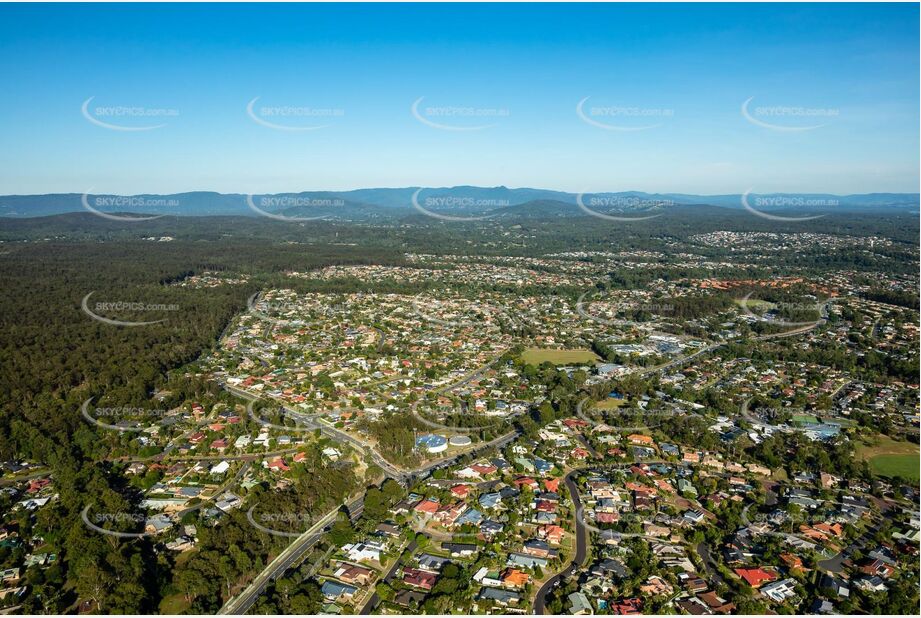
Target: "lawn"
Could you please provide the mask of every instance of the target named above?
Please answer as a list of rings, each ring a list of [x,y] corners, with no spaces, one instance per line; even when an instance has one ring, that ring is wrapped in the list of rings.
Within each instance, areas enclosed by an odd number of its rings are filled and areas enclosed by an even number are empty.
[[[783,482],[788,480],[788,476],[785,469],[779,467],[773,470],[771,478],[774,480]]]
[[[544,362],[549,362],[556,365],[577,364],[592,364],[601,359],[595,353],[587,349],[563,349],[541,348],[528,348],[522,353],[521,358],[524,363],[535,365],[539,365]]]
[[[917,481],[921,478],[919,474],[919,455],[916,453],[912,455],[879,455],[874,457],[869,460],[871,469],[874,474],[885,477],[890,477],[898,476],[902,478]]]
[[[857,452],[860,457],[868,461],[874,474],[885,477],[900,476],[907,479],[916,480],[921,479],[919,468],[921,464],[921,458],[918,445],[905,441],[896,441],[886,436],[879,435],[874,444],[860,446]]]
[[[185,595],[181,593],[178,593],[173,595],[167,596],[162,599],[159,608],[161,614],[180,614],[189,608],[190,604],[185,600]]]
[[[735,303],[741,307],[747,308],[754,313],[763,313],[773,308],[776,304],[763,300],[750,298],[746,301],[739,299],[735,299]]]
[[[622,399],[611,398],[607,398],[601,401],[595,403],[596,409],[606,411],[614,410],[626,404],[626,400]]]

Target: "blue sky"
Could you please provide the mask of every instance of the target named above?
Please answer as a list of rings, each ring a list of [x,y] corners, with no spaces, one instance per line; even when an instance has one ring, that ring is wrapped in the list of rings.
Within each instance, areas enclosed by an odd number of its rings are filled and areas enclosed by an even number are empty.
[[[194,190],[269,192],[390,186],[475,184],[539,187],[574,191],[631,190],[698,193],[786,192],[917,192],[919,181],[919,62],[917,4],[700,5],[202,5],[108,6],[0,5],[0,67],[5,93],[0,99],[0,194],[63,192],[164,193]],[[125,128],[165,125],[151,130],[112,130],[92,120]],[[258,121],[290,127],[325,126],[312,130],[279,130]],[[410,110],[419,97],[418,118]],[[115,116],[117,105],[132,109]],[[257,96],[252,115],[245,108]]]

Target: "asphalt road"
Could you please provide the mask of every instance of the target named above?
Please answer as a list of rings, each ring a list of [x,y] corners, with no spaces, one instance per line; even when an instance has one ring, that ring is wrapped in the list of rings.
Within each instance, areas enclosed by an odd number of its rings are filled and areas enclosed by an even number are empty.
[[[282,574],[302,557],[324,534],[323,528],[334,520],[338,512],[338,508],[324,516],[319,522],[292,543],[258,575],[244,591],[232,599],[220,610],[219,614],[243,614],[253,605],[268,582]],[[353,436],[320,422],[315,422],[322,431],[337,439],[351,443],[370,456],[389,476],[403,482],[427,474],[437,468],[450,465],[460,457],[494,447],[502,447],[518,437],[517,431],[509,433],[466,453],[430,464],[415,470],[404,471],[391,464],[378,453]],[[572,575],[586,560],[588,534],[582,521],[576,516],[576,553],[574,559],[566,569],[550,579],[539,589],[535,599],[534,614],[544,614],[546,594],[564,578]],[[640,375],[662,371],[689,361],[697,357],[710,352],[723,344],[715,344],[702,349],[690,355],[644,372]],[[827,320],[827,303],[823,308],[822,319],[812,326],[783,333],[756,337],[760,340],[797,335],[808,331]],[[572,478],[576,471],[567,474],[565,481],[577,513],[582,507],[578,490]],[[448,386],[445,390],[458,386],[481,374],[494,363],[490,363],[466,376],[456,383]],[[235,394],[249,400],[257,400],[258,396],[223,383],[223,387]],[[374,607],[378,601],[374,594],[363,610]],[[348,505],[351,513],[361,502],[360,498]]]
[[[244,591],[234,597],[224,605],[218,613],[224,615],[241,615],[246,613],[256,601],[268,583],[280,576],[299,561],[320,539],[325,532],[324,528],[334,521],[339,511],[339,506],[325,515],[305,533],[296,539],[289,545],[260,573],[254,579]],[[359,497],[348,503],[347,507],[353,516],[358,513],[363,502],[363,497]]]
[[[869,532],[877,533],[881,526],[881,522],[876,522],[850,545],[834,556],[825,560],[821,560],[817,562],[819,568],[837,574],[842,572],[845,569],[844,562],[852,557],[856,552],[865,550],[868,545],[875,542]]]
[[[189,513],[200,509],[219,498],[237,484],[251,466],[251,462],[246,462],[233,477],[229,479],[215,491],[210,499],[204,500],[194,506],[183,509],[177,515],[177,520],[181,521],[184,516]]]
[[[544,583],[538,591],[534,603],[534,614],[541,615],[545,613],[546,605],[546,597],[550,590],[561,582],[563,578],[567,578],[583,565],[587,556],[588,533],[580,517],[576,516],[576,551],[574,559],[567,568]],[[583,512],[578,489],[573,478],[575,474],[582,472],[582,469],[572,471],[564,478],[574,505],[575,513]]]
[[[389,462],[378,452],[357,438],[343,431],[337,429],[321,421],[315,421],[304,416],[289,412],[289,416],[296,418],[312,427],[318,428],[324,433],[337,440],[348,442],[371,457],[372,461],[382,469],[387,476],[400,482],[404,482],[428,474],[435,469],[451,465],[465,455],[473,455],[479,452],[493,448],[502,448],[518,436],[518,431],[512,431],[496,438],[489,442],[483,443],[470,450],[451,457],[440,459],[415,469],[402,469]]]
[[[577,434],[577,438],[581,443],[586,450],[595,458],[603,457],[590,443],[581,433]]]
[[[709,548],[705,542],[701,542],[696,547],[696,551],[700,557],[711,579],[719,584],[723,584],[724,581],[719,572],[715,566],[715,562],[710,554]]]
[[[304,554],[317,543],[324,533],[323,528],[334,520],[339,508],[326,515],[313,527],[295,540],[253,580],[244,591],[232,599],[222,607],[220,614],[244,614],[256,601],[269,582],[278,577],[301,559]],[[286,409],[287,415],[314,428],[318,428],[324,433],[335,439],[355,445],[360,451],[368,455],[391,478],[404,483],[418,477],[426,475],[436,468],[452,465],[462,456],[469,455],[493,448],[501,448],[517,438],[518,430],[512,431],[486,443],[480,444],[473,450],[433,462],[414,470],[404,470],[393,465],[375,450],[349,434],[308,416],[299,414]],[[359,498],[347,505],[354,519],[360,511],[363,498]],[[234,394],[242,395],[243,391],[221,384]],[[247,399],[252,401],[259,400],[258,396],[247,393]]]
[[[782,332],[753,337],[753,341],[763,341],[772,339],[796,336],[810,331],[827,322],[829,314],[829,308],[832,300],[828,300],[822,307],[820,311],[820,318],[817,322],[803,327]],[[665,364],[639,373],[639,375],[644,376],[669,369],[686,363],[691,360],[715,350],[732,342],[722,342],[705,347],[690,355],[676,359]]]
[[[355,447],[358,451],[369,455],[373,462],[381,468],[385,474],[398,480],[404,476],[405,472],[385,459],[380,453],[359,439],[326,423],[315,419],[308,415],[302,414],[285,409],[287,416],[298,421],[311,428],[318,429],[324,434],[338,441],[348,443]]]
[[[491,361],[468,373],[453,383],[434,389],[432,392],[439,395],[464,385],[477,378],[485,374],[487,370],[493,367],[500,361],[502,357],[508,350],[505,350]],[[487,429],[505,421],[500,419],[499,421],[480,427],[451,427],[428,420],[419,414],[417,410],[420,401],[416,401],[410,408],[411,412],[416,419],[426,426],[436,429],[443,429],[448,428],[453,431],[466,434],[478,432]]]

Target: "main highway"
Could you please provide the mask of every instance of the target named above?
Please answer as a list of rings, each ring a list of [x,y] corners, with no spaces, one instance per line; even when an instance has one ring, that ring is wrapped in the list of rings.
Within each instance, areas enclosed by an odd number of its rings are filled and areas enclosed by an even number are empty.
[[[335,440],[351,444],[371,459],[384,473],[384,478],[391,478],[406,485],[416,479],[425,477],[436,469],[452,465],[461,458],[494,448],[502,449],[519,436],[518,430],[513,430],[490,441],[478,445],[473,449],[434,461],[413,469],[405,469],[392,464],[370,445],[356,437],[313,416],[295,412],[283,407],[284,414],[307,429],[316,429]],[[319,540],[336,517],[340,509],[336,508],[327,513],[305,533],[295,539],[260,573],[250,583],[247,588],[227,602],[218,613],[235,615],[244,614],[252,607],[267,585],[297,563]],[[260,396],[221,382],[221,386],[233,394],[249,400],[250,411],[256,401],[261,400]],[[350,515],[354,520],[360,513],[364,496],[359,496],[346,505]]]
[[[322,537],[329,525],[333,523],[341,509],[337,507],[327,513],[309,529],[291,543],[257,575],[243,591],[228,601],[218,613],[224,615],[241,615],[246,613],[254,604],[267,585],[297,563]],[[357,518],[363,503],[363,496],[359,496],[347,503],[346,508],[353,519]]]

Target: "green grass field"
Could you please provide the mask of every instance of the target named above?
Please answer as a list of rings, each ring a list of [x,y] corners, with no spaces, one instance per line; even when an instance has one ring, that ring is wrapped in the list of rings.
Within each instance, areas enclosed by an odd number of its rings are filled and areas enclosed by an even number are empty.
[[[601,410],[607,411],[616,409],[626,404],[626,400],[623,399],[607,398],[595,404],[596,409]]]
[[[921,464],[921,456],[918,445],[906,441],[902,442],[896,441],[886,436],[878,436],[877,440],[872,444],[860,446],[857,452],[860,457],[868,461],[874,474],[885,477],[900,476],[907,479],[916,480],[921,480],[921,474],[918,469]]]
[[[921,478],[921,474],[919,474],[919,465],[921,461],[920,455],[916,453],[912,455],[879,455],[872,458],[869,461],[872,472],[877,475],[890,478],[896,476],[906,479],[917,481]]]
[[[592,364],[600,359],[593,351],[586,349],[561,349],[539,348],[529,348],[524,351],[521,356],[522,361],[528,364],[539,365],[544,362],[549,362],[556,365],[577,364]]]

